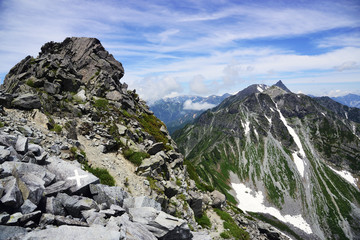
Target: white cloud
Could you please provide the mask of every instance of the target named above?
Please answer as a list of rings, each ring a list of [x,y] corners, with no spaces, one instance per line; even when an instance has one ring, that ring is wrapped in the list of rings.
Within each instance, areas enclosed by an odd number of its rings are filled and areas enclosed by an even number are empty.
[[[215,104],[207,103],[208,102],[203,103],[199,103],[197,102],[193,103],[192,100],[188,99],[190,100],[185,101],[183,107],[184,110],[204,110],[212,108],[216,106]]]
[[[335,69],[341,72],[341,71],[348,70],[358,69],[360,68],[358,64],[356,63],[358,62],[352,61],[345,61],[347,62],[343,62],[341,65],[333,67],[335,68]]]
[[[325,38],[317,41],[318,45],[318,47],[324,48],[333,47],[360,47],[360,35],[359,33],[356,33],[352,34],[343,34],[335,36]]]
[[[204,95],[205,94],[209,94],[210,90],[209,85],[208,87],[205,83],[205,78],[201,75],[196,75],[192,80],[190,83],[190,87],[191,91],[195,93],[196,94]]]

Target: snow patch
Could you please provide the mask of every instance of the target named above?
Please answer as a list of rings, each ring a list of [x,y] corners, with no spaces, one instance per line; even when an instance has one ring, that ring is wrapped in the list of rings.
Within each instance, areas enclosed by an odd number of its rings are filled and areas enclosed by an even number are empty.
[[[296,144],[299,149],[299,151],[297,151],[294,153],[293,154],[294,161],[297,168],[301,176],[304,177],[304,162],[301,158],[305,157],[305,153],[302,146],[299,136],[298,136],[293,128],[289,126],[286,120],[279,109],[277,107],[277,110],[280,116],[281,121],[283,122],[286,127],[287,127],[288,131],[293,138]],[[300,156],[299,158],[298,154],[299,152]]]
[[[345,170],[340,171],[333,168],[329,166],[328,167],[343,178],[351,184],[355,186],[356,188],[357,186],[357,182],[356,178],[353,177],[351,173]]]
[[[257,90],[260,92],[261,92],[265,91],[259,86],[257,86]]]
[[[265,115],[266,118],[269,122],[271,126],[272,121],[273,120]]]
[[[248,121],[247,120],[244,127],[245,129],[244,128],[245,132],[245,136],[246,135],[249,133],[250,129],[250,122]]]
[[[346,119],[348,119],[348,114],[349,113],[345,112]]]
[[[245,186],[245,184],[239,183],[240,184],[232,183],[232,188],[235,190],[237,199],[240,201],[238,207],[244,211],[259,212],[271,214],[271,215],[284,222],[288,222],[294,226],[299,228],[306,232],[306,233],[311,234],[312,232],[310,225],[305,221],[300,214],[292,216],[288,215],[283,216],[277,208],[271,207],[266,207],[264,204],[264,197],[261,191],[257,192]]]
[[[326,114],[322,112],[321,114],[324,116],[326,116]]]

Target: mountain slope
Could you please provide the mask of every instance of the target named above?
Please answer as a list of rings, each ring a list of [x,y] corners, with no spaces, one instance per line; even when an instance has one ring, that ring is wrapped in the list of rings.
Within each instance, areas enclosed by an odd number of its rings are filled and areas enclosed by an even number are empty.
[[[235,201],[234,195],[240,200],[240,209],[247,201],[240,199],[251,192],[257,196],[264,196],[263,203],[265,212],[272,214],[270,207],[278,208],[279,214],[273,214],[279,216],[296,232],[304,238],[311,239],[357,239],[360,233],[358,223],[360,219],[359,209],[360,197],[358,186],[343,179],[332,169],[336,168],[349,170],[355,177],[359,177],[360,125],[347,119],[325,108],[309,97],[288,92],[276,86],[274,86],[263,91],[255,91],[240,97],[238,94],[227,99],[217,107],[202,114],[194,123],[175,133],[174,137],[182,153],[195,167],[197,172],[204,182],[222,190],[230,200]],[[261,87],[254,85],[250,89]],[[234,193],[232,187],[239,190]],[[244,210],[255,211],[250,208]]]
[[[157,117],[163,121],[166,125],[170,133],[172,133],[176,130],[184,126],[188,123],[190,123],[205,110],[214,107],[220,103],[231,94],[225,94],[221,96],[217,96],[213,95],[208,97],[192,96],[177,96],[179,97],[161,99],[150,105],[150,110],[152,110]]]

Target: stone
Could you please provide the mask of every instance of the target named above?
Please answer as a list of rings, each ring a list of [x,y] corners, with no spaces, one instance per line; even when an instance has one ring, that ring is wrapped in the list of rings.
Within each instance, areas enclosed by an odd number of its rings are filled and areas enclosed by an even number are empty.
[[[159,152],[163,150],[164,148],[164,143],[160,142],[158,142],[154,144],[150,146],[150,147],[147,151],[148,154],[153,155],[154,155]]]
[[[14,147],[16,143],[17,139],[15,136],[9,135],[2,135],[4,134],[0,135],[0,145],[6,146],[8,147],[12,146]]]
[[[18,130],[27,137],[31,137],[33,135],[33,131],[32,130],[29,126],[25,125],[23,126],[18,126]]]
[[[157,239],[153,234],[153,233],[148,230],[146,226],[140,223],[130,221],[129,216],[129,215],[125,213],[120,217],[111,217],[108,222],[107,227],[112,229],[116,229],[116,228],[121,231],[124,232],[125,238],[123,239],[132,240],[157,240]]]
[[[36,160],[36,164],[41,165],[45,165],[48,154],[47,152],[43,152],[40,156],[36,156],[35,158]]]
[[[226,204],[226,196],[218,191],[216,190],[214,190],[214,191],[210,193],[210,197],[211,197],[213,204],[212,202],[212,206],[216,208],[220,208]]]
[[[109,100],[115,101],[119,101],[123,98],[121,93],[119,91],[115,90],[113,91],[109,91],[106,95],[105,97]]]
[[[112,210],[115,211],[114,217],[115,216],[120,216],[126,212],[127,211],[123,208],[117,205],[113,204],[110,206],[111,211]]]
[[[135,208],[146,207],[150,207],[155,209],[159,211],[161,211],[161,207],[160,203],[156,202],[155,200],[150,198],[146,196],[139,196],[141,197],[136,197],[126,198],[124,201],[123,207],[126,209]]]
[[[258,229],[261,234],[265,234],[266,235],[268,239],[273,240],[280,240],[281,238],[280,239],[281,234],[275,230],[272,229],[271,225],[267,224],[266,224],[259,222],[258,225]]]
[[[62,199],[53,197],[49,197],[46,199],[46,203],[45,210],[46,208],[46,213],[49,213],[55,215],[65,216],[66,214],[65,208],[64,207],[62,203]]]
[[[189,204],[192,209],[194,213],[195,217],[201,217],[203,213],[202,208],[202,196],[200,192],[196,192],[191,190],[192,191],[188,191],[190,198]]]
[[[7,212],[3,212],[1,213],[0,214],[0,227],[1,225],[1,224],[5,224],[9,219],[10,218],[10,214],[6,213]]]
[[[98,211],[99,211],[99,208],[94,200],[90,198],[78,196],[74,195],[75,196],[70,196],[64,193],[59,193],[57,197],[56,198],[60,200],[62,204],[65,208],[68,214],[72,216],[77,218],[81,217],[81,211],[85,210],[94,209]]]
[[[44,152],[44,151],[41,146],[40,146],[36,144],[28,144],[28,151],[33,153],[34,155],[38,157],[39,156]]]
[[[18,163],[20,164],[15,163],[11,164],[9,163],[11,169],[16,168],[17,173],[20,178],[24,175],[30,173],[36,176],[42,180],[44,181],[44,185],[45,187],[52,183],[54,180],[56,176],[45,168],[36,164],[30,163]]]
[[[28,139],[26,137],[19,135],[17,140],[16,142],[15,149],[18,153],[23,154],[25,154],[28,150]]]
[[[106,204],[108,208],[113,204],[120,205],[118,206],[123,206],[124,199],[128,197],[128,193],[119,187],[112,187],[101,184],[91,184],[90,187],[90,191],[93,196],[93,199],[99,204],[105,203]]]
[[[44,193],[45,196],[54,196],[59,192],[64,192],[70,188],[70,184],[68,182],[64,181],[58,181],[46,187]]]
[[[22,193],[23,199],[28,199],[34,203],[36,205],[38,205],[43,195],[45,189],[44,184],[46,183],[42,179],[35,175],[31,173],[29,173],[22,175],[18,180],[19,188]]]
[[[141,165],[138,167],[137,171],[144,171],[149,170],[147,169],[154,170],[160,168],[164,163],[165,162],[162,154],[160,154],[163,153],[162,151],[158,153],[157,154],[143,160]]]
[[[2,164],[4,162],[9,160],[11,153],[8,149],[4,149],[0,150],[0,164]]]
[[[81,169],[81,166],[77,161],[69,162],[64,161],[56,157],[52,157],[46,160],[50,163],[46,166],[47,170],[55,174],[56,176],[55,181],[64,181],[68,182],[70,186],[69,190],[71,194],[77,194],[84,193],[88,192],[90,184],[94,184],[99,183],[99,179],[92,174]]]
[[[86,222],[80,221],[80,220],[67,217],[61,216],[55,216],[55,221],[54,219],[55,224],[59,226],[64,225],[79,226],[83,227],[87,227],[89,226]]]
[[[129,209],[129,214],[132,218],[134,222],[137,222],[146,225],[147,229],[154,234],[154,236],[160,239],[192,239],[192,235],[186,221],[172,216],[161,211],[158,211],[152,208],[146,207],[140,208],[133,208]]]
[[[29,93],[25,93],[27,94],[23,94],[13,100],[11,104],[16,108],[28,110],[33,109],[37,109],[41,108],[41,103],[39,98],[38,95],[33,94]]]
[[[22,237],[22,240],[41,239],[64,240],[62,239],[73,240],[87,240],[91,239],[114,240],[120,240],[120,232],[110,230],[105,227],[99,226],[88,227],[66,226],[64,225],[57,228],[50,228],[31,232]]]
[[[39,226],[40,228],[44,228],[48,225],[50,225],[54,224],[55,220],[55,215],[48,213],[43,213],[41,217],[39,222]]]
[[[123,136],[124,135],[125,135],[127,131],[127,127],[123,125],[119,124],[116,124],[116,125],[118,129],[119,134]]]
[[[84,89],[81,89],[77,94],[73,96],[74,99],[82,102],[86,102],[87,100],[86,93]]]
[[[23,204],[20,208],[22,214],[27,214],[33,212],[37,207],[38,206],[33,203],[28,199],[26,199]]]
[[[20,207],[23,203],[23,200],[21,192],[18,186],[15,178],[13,178],[7,182],[4,187],[4,191],[5,193],[3,197],[0,200],[5,206],[10,207],[15,209]]]
[[[18,239],[22,239],[21,237],[27,233],[27,231],[25,228],[17,226],[10,226],[0,225],[0,240]]]
[[[105,226],[106,224],[106,219],[105,221],[106,214],[101,211],[97,213],[95,209],[91,209],[89,210],[83,210],[81,213],[83,217],[89,225],[90,226],[94,225],[98,225]]]
[[[21,226],[23,226],[28,222],[30,221],[39,222],[40,218],[42,214],[40,210],[38,211],[37,211],[31,213],[25,214],[18,220],[20,221],[18,221]]]
[[[179,186],[178,186],[172,182],[169,181],[168,180],[164,186],[165,190],[165,194],[169,199],[174,196],[178,194],[179,192]]]
[[[209,235],[209,233],[202,231],[198,231],[200,232],[191,232],[191,233],[193,236],[192,240],[210,240],[214,239]]]
[[[19,220],[23,215],[23,214],[19,212],[15,212],[17,213],[12,214],[6,224],[9,225],[17,225]]]

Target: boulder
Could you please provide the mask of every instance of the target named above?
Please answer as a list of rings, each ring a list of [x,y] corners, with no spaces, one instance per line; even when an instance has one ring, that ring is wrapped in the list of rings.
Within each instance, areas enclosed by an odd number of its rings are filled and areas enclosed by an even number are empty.
[[[20,179],[17,179],[18,184],[24,200],[28,199],[36,205],[38,205],[43,195],[45,189],[44,184],[46,183],[42,179],[35,175],[31,173],[28,173],[21,176]]]
[[[11,104],[16,108],[28,110],[33,109],[37,109],[41,108],[41,103],[39,98],[38,95],[33,94],[29,93],[25,93],[27,94],[23,94],[13,100]]]
[[[165,153],[162,151],[160,152],[157,153],[157,154],[143,160],[141,165],[138,167],[137,171],[142,171],[159,169],[164,163],[165,162],[164,157]]]
[[[195,217],[201,217],[203,213],[202,208],[202,200],[203,198],[201,193],[200,192],[196,192],[191,190],[188,193],[190,197],[189,204],[192,209],[194,213]]]
[[[23,204],[20,208],[22,214],[27,214],[33,212],[37,207],[37,205],[36,205],[28,199],[26,199]]]
[[[19,220],[23,215],[23,214],[19,212],[15,212],[17,213],[12,214],[6,224],[9,225],[18,225]]]
[[[57,181],[66,181],[70,186],[69,190],[71,194],[77,194],[84,193],[88,192],[90,184],[94,184],[99,183],[99,179],[92,174],[81,169],[81,165],[75,161],[71,162],[67,162],[60,159],[56,157],[52,157],[46,160],[50,163],[46,167],[47,170],[55,174],[56,178],[54,179]]]
[[[136,197],[126,198],[124,201],[123,207],[126,209],[135,208],[146,207],[150,207],[155,209],[159,211],[161,211],[161,207],[160,203],[156,202],[155,200],[150,198],[146,196],[139,196],[141,197]]]
[[[45,81],[44,86],[44,90],[48,93],[52,95],[58,94],[60,92],[61,86],[60,84],[55,82],[53,83]]]
[[[45,196],[54,196],[59,192],[64,192],[69,189],[71,184],[68,183],[70,182],[62,181],[58,181],[46,187],[44,193]]]
[[[212,206],[216,208],[220,208],[226,204],[226,196],[218,191],[217,190],[213,190],[215,191],[211,192],[210,196],[212,200]]]
[[[29,126],[25,125],[23,126],[18,126],[18,130],[27,137],[31,137],[33,135],[33,131],[32,130]]]
[[[4,193],[5,193],[1,199],[0,200],[5,206],[13,208],[19,208],[23,203],[23,199],[22,195],[15,178],[12,177],[5,185],[4,188]]]
[[[8,149],[1,149],[0,152],[0,164],[2,164],[4,162],[9,160],[11,153]]]
[[[18,239],[22,239],[20,238],[27,233],[27,230],[25,228],[17,226],[12,226],[0,225],[0,240]]]
[[[78,220],[80,219],[75,219],[67,217],[61,216],[55,216],[55,218],[54,222],[57,226],[66,225],[77,226],[84,227],[88,227],[89,225],[85,222]]]
[[[112,187],[101,184],[91,184],[90,187],[90,191],[93,196],[93,198],[98,204],[102,204],[105,203],[108,208],[113,204],[120,205],[118,206],[123,206],[124,199],[128,197],[128,193],[121,188],[119,187]]]
[[[153,233],[158,239],[192,239],[192,235],[190,231],[189,227],[186,221],[172,216],[161,211],[157,211],[156,209],[147,207],[143,207],[141,208],[133,208],[129,209],[129,214],[132,218],[134,222],[137,222],[145,225],[149,231]]]
[[[109,100],[115,101],[119,101],[123,98],[121,93],[119,91],[115,90],[113,91],[111,91],[107,93],[105,97]]]
[[[20,221],[18,221],[21,226],[23,226],[27,223],[31,221],[39,222],[40,218],[42,214],[40,210],[38,211],[26,214],[23,215],[19,220]]]
[[[159,152],[163,150],[164,148],[164,143],[160,142],[158,142],[150,146],[148,150],[147,151],[148,154],[153,155],[154,155]]]
[[[38,231],[34,231],[27,234],[21,240],[40,239],[44,239],[61,240],[65,239],[70,240],[87,240],[91,239],[114,240],[120,240],[120,232],[110,230],[104,227],[98,226],[88,227],[66,226],[64,225],[57,228],[51,228]]]
[[[165,194],[169,199],[174,196],[178,194],[180,189],[179,186],[178,186],[172,182],[169,181],[168,180],[164,186],[165,190]]]
[[[74,195],[75,196],[70,196],[64,193],[59,193],[57,197],[65,208],[68,214],[72,216],[77,218],[81,217],[81,211],[85,210],[94,209],[98,211],[99,211],[99,208],[93,199],[88,198]]]
[[[106,218],[105,220],[106,215],[105,213],[99,212],[98,213],[95,209],[91,209],[89,210],[83,210],[81,213],[83,217],[89,225],[90,226],[94,225],[98,225],[105,226],[106,224]]]
[[[0,134],[0,145],[6,146],[8,147],[12,146],[14,147],[16,143],[17,139],[15,136],[2,134],[1,136]]]
[[[49,197],[46,199],[46,203],[45,207],[46,213],[47,213],[55,215],[65,216],[66,214],[65,208],[64,207],[62,203],[62,199],[53,197]]]
[[[23,154],[25,154],[28,150],[28,139],[26,137],[19,135],[16,142],[15,149],[18,153]]]
[[[153,233],[148,230],[146,226],[140,223],[130,221],[129,216],[128,214],[124,214],[120,217],[111,217],[108,222],[107,224],[107,228],[113,229],[119,231],[119,230],[125,234],[124,239],[131,240],[139,240],[137,239],[146,240],[157,240],[157,239],[153,234]]]
[[[74,99],[79,101],[84,102],[87,100],[86,93],[84,89],[82,89],[75,95],[74,95],[73,99],[74,97]]]

